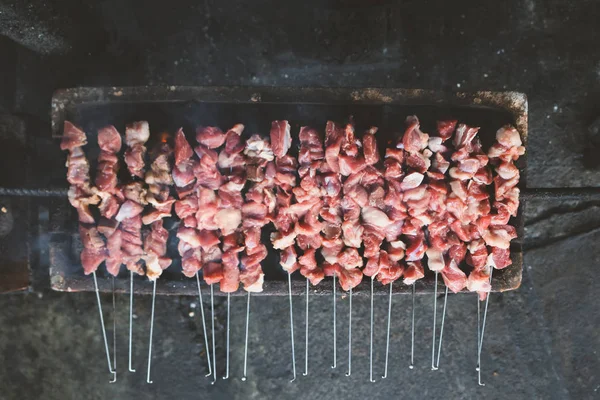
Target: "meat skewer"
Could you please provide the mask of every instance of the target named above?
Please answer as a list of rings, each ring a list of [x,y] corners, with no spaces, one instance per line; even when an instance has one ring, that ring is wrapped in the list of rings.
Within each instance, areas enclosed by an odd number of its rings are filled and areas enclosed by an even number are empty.
[[[151,225],[151,229],[144,241],[144,254],[143,259],[146,265],[146,275],[153,283],[152,308],[150,327],[148,360],[147,383],[153,383],[150,378],[151,370],[152,345],[156,288],[156,282],[163,270],[171,266],[172,260],[166,256],[167,250],[168,231],[164,228],[162,219],[171,216],[171,210],[175,200],[170,194],[170,188],[174,183],[172,176],[172,150],[167,141],[169,135],[163,134],[160,142],[156,145],[151,154],[152,162],[150,168],[145,174],[145,181],[148,185],[148,192],[146,196],[147,202],[155,208],[141,219],[145,225]]]
[[[495,171],[497,175],[494,179],[495,199],[494,206],[495,212],[492,216],[491,227],[482,235],[485,242],[493,249],[487,259],[486,266],[489,270],[489,278],[487,292],[491,292],[492,275],[494,268],[501,269],[511,264],[509,247],[510,241],[517,236],[515,228],[511,226],[501,224],[507,224],[511,216],[516,216],[519,203],[519,190],[516,186],[520,177],[519,171],[513,164],[525,151],[518,131],[513,126],[505,126],[496,131],[496,142],[487,153],[491,163],[495,166]],[[481,380],[481,355],[489,301],[489,293],[484,292],[485,298],[485,305],[478,345],[477,363],[478,381],[479,386],[486,386]],[[482,297],[481,291],[478,298]]]
[[[294,246],[294,241],[297,237],[297,223],[298,215],[290,216],[292,194],[292,190],[296,185],[295,171],[297,167],[296,159],[286,155],[291,146],[290,126],[287,120],[281,121],[272,121],[270,135],[270,142],[273,155],[275,159],[275,173],[274,180],[277,188],[271,212],[273,222],[278,232],[272,234],[271,239],[274,248],[282,250],[280,261],[282,268],[287,272],[288,280],[288,293],[290,321],[290,336],[292,356],[292,382],[296,381],[296,365],[292,295],[291,288],[291,275],[295,270],[300,268]],[[305,375],[307,372],[308,358],[305,356]]]
[[[147,122],[137,122],[127,126],[125,137],[128,148],[124,157],[128,170],[133,178],[143,178],[144,170],[144,159],[146,152],[145,144],[149,137],[149,130]],[[130,271],[129,318],[128,362],[128,368],[129,372],[136,372],[132,365],[132,352],[133,330],[133,317],[134,269],[129,267]]]
[[[111,383],[116,381],[116,372],[113,368],[111,361],[100,296],[97,282],[96,269],[107,257],[106,247],[95,226],[95,221],[89,209],[90,205],[98,204],[100,199],[97,195],[97,188],[90,186],[89,163],[82,148],[87,144],[86,134],[70,122],[65,120],[62,140],[60,145],[61,149],[69,152],[67,159],[67,179],[70,184],[69,195],[69,201],[78,210],[79,222],[79,228],[84,247],[80,257],[85,274],[92,274],[93,278],[107,362],[109,371],[112,375]]]
[[[192,278],[195,274],[198,292],[198,297],[202,323],[203,334],[208,367],[207,377],[212,375],[212,365],[207,332],[207,326],[199,274],[201,263],[199,259],[198,252],[191,243],[192,239],[187,240],[188,236],[196,237],[194,228],[198,225],[194,214],[199,210],[198,197],[194,189],[196,181],[195,170],[199,162],[193,158],[194,153],[182,129],[179,129],[175,136],[174,150],[175,162],[173,169],[173,179],[180,199],[175,202],[175,211],[184,224],[179,227],[178,235],[180,242],[178,249],[182,258],[183,275]]]
[[[318,265],[315,257],[317,251],[322,245],[321,232],[324,224],[319,221],[319,211],[323,202],[322,197],[326,191],[323,187],[324,177],[321,173],[325,172],[327,166],[324,162],[324,149],[321,135],[314,129],[307,127],[301,127],[299,134],[300,143],[299,156],[299,175],[301,180],[299,187],[292,189],[299,204],[314,204],[314,206],[306,211],[295,224],[296,242],[304,254],[297,259],[300,266],[300,273],[306,278],[306,291],[305,300],[306,304],[305,321],[305,370],[303,375],[308,375],[309,337],[308,333],[309,319],[309,304],[310,284],[317,285],[325,276],[323,267]]]
[[[98,160],[96,179],[96,186],[99,195],[102,199],[99,209],[102,217],[101,225],[102,231],[107,241],[107,248],[108,256],[105,262],[107,271],[112,275],[113,330],[113,365],[115,374],[111,383],[116,382],[116,318],[115,279],[118,274],[122,261],[121,246],[122,242],[121,231],[116,229],[117,223],[116,216],[120,207],[124,200],[123,196],[117,187],[118,180],[117,175],[119,168],[119,161],[117,155],[121,148],[122,144],[121,136],[113,126],[107,126],[98,131],[98,144],[101,151]]]

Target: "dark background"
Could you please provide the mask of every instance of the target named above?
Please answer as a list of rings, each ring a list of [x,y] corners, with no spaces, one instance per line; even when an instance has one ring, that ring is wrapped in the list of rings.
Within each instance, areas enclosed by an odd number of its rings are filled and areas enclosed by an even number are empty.
[[[535,187],[600,186],[600,134],[596,120],[600,115],[600,70],[598,1],[561,2],[540,0],[463,2],[319,1],[289,2],[185,1],[181,2],[37,0],[28,2],[0,0],[0,122],[3,148],[49,136],[49,105],[52,92],[59,87],[117,85],[201,85],[378,86],[470,91],[483,90],[513,90],[526,93],[529,99],[528,186]],[[248,381],[242,382],[244,299],[232,301],[232,341],[231,378],[211,386],[206,370],[196,299],[157,297],[152,386],[145,383],[145,374],[150,297],[136,296],[135,374],[127,373],[127,297],[118,296],[119,382],[109,385],[93,293],[53,293],[48,288],[45,248],[31,261],[35,286],[31,293],[0,296],[0,399],[122,399],[133,398],[312,399],[421,398],[446,397],[450,398],[581,399],[600,397],[598,298],[600,286],[594,274],[600,257],[600,204],[592,202],[528,203],[523,284],[519,291],[492,295],[482,359],[485,388],[477,387],[476,370],[476,296],[450,296],[440,371],[430,372],[432,296],[417,297],[416,368],[408,370],[410,350],[410,297],[398,296],[394,301],[389,378],[368,383],[368,298],[354,298],[353,375],[345,378],[347,298],[338,303],[338,369],[331,369],[331,298],[312,298],[309,375],[291,383],[287,298],[255,298],[252,305]],[[376,302],[376,378],[383,372],[386,299],[378,296]],[[303,297],[295,299],[297,362],[299,376],[303,368]],[[224,372],[225,302],[216,301],[219,373]],[[3,174],[22,174],[21,159],[1,158]],[[29,181],[43,182],[44,170],[33,170]],[[110,322],[109,297],[103,297],[106,315]],[[36,157],[44,158],[44,146],[35,146]],[[4,206],[15,207],[15,199],[0,199]],[[61,168],[50,156],[46,168]]]

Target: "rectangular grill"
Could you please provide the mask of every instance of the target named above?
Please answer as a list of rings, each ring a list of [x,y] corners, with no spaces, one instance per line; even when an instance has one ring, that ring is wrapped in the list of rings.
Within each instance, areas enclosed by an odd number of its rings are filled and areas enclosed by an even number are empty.
[[[141,119],[148,120],[153,136],[165,131],[173,134],[180,127],[189,132],[193,131],[197,125],[231,126],[239,121],[245,124],[247,132],[267,135],[271,120],[288,119],[295,126],[308,125],[323,130],[327,119],[345,121],[350,115],[354,116],[358,132],[373,125],[380,128],[379,138],[382,145],[393,138],[382,135],[403,131],[405,116],[415,114],[421,118],[423,131],[433,131],[437,120],[445,118],[454,118],[469,125],[481,127],[479,135],[486,149],[494,142],[496,129],[506,124],[513,124],[519,131],[525,146],[527,145],[527,103],[524,94],[509,92],[446,93],[418,90],[395,89],[307,88],[173,87],[77,88],[57,91],[52,99],[52,128],[54,137],[60,137],[64,121],[69,120],[82,128],[89,136],[86,152],[92,164],[99,153],[94,136],[98,129],[108,124],[123,127],[126,123]],[[50,272],[52,289],[63,291],[94,291],[93,281],[84,275],[79,260],[81,245],[77,228],[77,215],[65,199],[55,199],[50,209]],[[520,286],[522,272],[523,198],[517,216],[510,221],[516,227],[519,237],[511,243],[512,265],[493,274],[492,291],[514,290]],[[157,284],[157,293],[171,295],[197,295],[195,281],[183,276],[175,246],[171,244],[169,254],[176,262],[163,273]],[[265,279],[263,295],[283,295],[288,293],[287,277],[278,264],[278,257],[273,250],[263,262]],[[425,278],[416,283],[417,293],[432,292],[434,288],[434,273],[427,271]],[[116,292],[129,292],[129,275],[124,269],[116,280]],[[100,291],[112,291],[112,281],[102,267],[98,272]],[[144,277],[136,277],[136,293],[152,293],[152,284]],[[521,174],[519,186],[523,193],[525,186],[526,154],[516,162]],[[303,293],[305,285],[304,279],[292,280],[292,294]],[[316,294],[332,293],[331,285],[324,281],[313,289]],[[357,294],[369,293],[369,282],[364,281],[352,291]],[[394,285],[394,293],[408,293],[413,290],[410,286]],[[388,288],[377,283],[374,291],[379,294],[388,294]],[[262,241],[270,246],[267,230]],[[241,295],[245,293],[240,289],[236,294]]]

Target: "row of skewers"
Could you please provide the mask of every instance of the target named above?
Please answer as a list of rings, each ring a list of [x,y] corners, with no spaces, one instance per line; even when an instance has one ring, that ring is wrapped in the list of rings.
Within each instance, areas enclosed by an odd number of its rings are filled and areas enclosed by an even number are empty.
[[[168,231],[163,227],[163,218],[170,217],[172,208],[180,219],[177,235],[184,274],[197,280],[209,368],[216,382],[213,285],[219,282],[220,290],[227,293],[227,329],[229,333],[230,294],[242,283],[248,294],[246,333],[249,320],[250,293],[262,291],[263,273],[260,265],[268,250],[260,241],[262,227],[272,222],[277,232],[271,233],[272,248],[280,250],[280,265],[288,274],[293,379],[296,375],[291,276],[298,269],[306,278],[306,306],[308,311],[310,283],[316,285],[326,276],[333,276],[335,317],[336,281],[350,294],[348,376],[352,366],[352,290],[362,279],[363,274],[371,277],[371,326],[370,377],[373,381],[373,314],[372,299],[374,278],[390,286],[390,307],[393,282],[403,276],[405,284],[412,285],[425,275],[421,261],[427,255],[429,269],[435,272],[437,302],[437,279],[440,272],[446,284],[445,308],[448,288],[456,293],[466,287],[486,302],[478,349],[479,362],[492,270],[510,265],[509,243],[517,235],[508,222],[518,209],[518,171],[512,162],[523,152],[518,132],[509,126],[497,131],[497,141],[486,156],[476,135],[478,130],[452,121],[438,122],[438,135],[430,137],[421,131],[416,117],[407,118],[408,127],[394,148],[388,148],[382,169],[373,127],[358,140],[351,123],[342,128],[329,121],[324,144],[316,130],[302,126],[299,134],[300,144],[297,158],[287,154],[292,145],[288,121],[273,121],[269,140],[256,135],[242,141],[243,126],[238,124],[224,134],[217,128],[199,128],[196,137],[199,144],[193,151],[181,129],[175,136],[174,164],[168,135],[162,135],[150,154],[150,167],[146,169],[146,143],[150,136],[147,122],[140,122],[127,126],[125,160],[132,180],[119,186],[117,177],[121,136],[112,125],[98,132],[100,152],[94,186],[89,176],[89,164],[82,149],[87,142],[85,133],[66,121],[61,148],[69,151],[67,179],[71,185],[69,200],[78,211],[83,248],[81,260],[85,273],[92,273],[97,290],[96,270],[102,262],[114,277],[124,263],[131,274],[130,307],[133,301],[133,273],[145,274],[154,282],[147,381],[150,377],[156,279],[172,263],[167,254]],[[198,272],[201,268],[211,293],[213,355],[211,364]],[[111,363],[99,296],[97,296],[109,369],[117,378]],[[495,184],[493,211],[485,186]],[[468,277],[458,266],[464,260],[473,268]],[[89,208],[97,204],[100,214],[98,223]],[[435,333],[432,348],[432,369],[436,369],[435,358]],[[367,260],[365,269],[358,248]],[[454,135],[453,145],[443,144]],[[229,377],[229,354],[227,350],[227,373]],[[490,160],[497,175],[493,178]],[[337,353],[334,341],[334,361]]]

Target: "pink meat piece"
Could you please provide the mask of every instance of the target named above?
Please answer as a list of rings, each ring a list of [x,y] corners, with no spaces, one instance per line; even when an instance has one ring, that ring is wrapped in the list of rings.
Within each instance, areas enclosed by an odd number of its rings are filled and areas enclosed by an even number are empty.
[[[484,232],[482,236],[485,241],[487,245],[497,247],[501,249],[508,249],[510,246],[510,241],[517,237],[516,229],[512,226],[508,225],[491,225],[488,231]]]
[[[424,277],[424,270],[422,265],[420,261],[414,262],[408,262],[405,269],[403,274],[404,278],[403,283],[406,285],[411,285],[420,279]]]
[[[240,226],[242,218],[242,214],[241,210],[237,209],[228,208],[224,208],[217,212],[214,218],[215,223],[221,231],[221,234],[228,235],[232,233]]]
[[[338,157],[340,153],[343,137],[343,129],[339,127],[332,121],[328,121],[326,126],[325,143],[325,158],[326,162],[332,172],[339,173],[339,162]]]
[[[419,186],[423,180],[424,176],[423,174],[416,172],[415,172],[405,176],[400,187],[403,190],[413,189]]]
[[[430,247],[426,250],[427,260],[427,265],[430,271],[439,272],[444,268],[445,264],[443,252],[435,248]]]
[[[94,225],[89,225],[79,224],[79,232],[83,247],[87,249],[100,249],[105,248],[105,244],[97,229]]]
[[[422,153],[412,153],[406,158],[406,162],[407,166],[416,171],[421,173],[425,173],[429,169],[431,165],[431,161],[428,156],[432,156],[430,152],[426,154],[427,150]]]
[[[193,160],[185,160],[177,164],[173,167],[172,176],[173,180],[176,186],[181,188],[193,184],[196,179],[194,171],[197,163]]]
[[[363,151],[366,165],[374,165],[379,161],[380,157],[375,136],[376,131],[377,133],[377,128],[373,127],[363,136],[362,142],[363,144]]]
[[[342,267],[336,268],[337,276],[339,280],[341,286],[344,291],[348,291],[352,288],[355,288],[362,280],[363,274],[361,270],[357,268],[346,269]]]
[[[70,122],[65,120],[63,128],[63,134],[60,146],[61,150],[67,150],[72,151],[77,148],[83,147],[87,144],[87,140],[86,135],[83,131]]]
[[[423,133],[420,129],[420,124],[418,118],[415,116],[410,116],[406,118],[407,128],[403,136],[402,141],[402,145],[405,150],[410,153],[416,153],[426,148],[428,143],[429,135]]]
[[[401,163],[394,159],[388,158],[384,160],[384,175],[386,179],[395,179],[400,180],[404,175]]]
[[[453,293],[458,293],[466,287],[467,283],[467,276],[463,271],[459,269],[457,264],[454,260],[450,259],[441,271],[442,276],[445,284]]]
[[[438,121],[437,124],[437,130],[440,137],[442,138],[444,142],[450,138],[453,134],[455,130],[457,124],[457,120],[447,120],[443,121]]]
[[[296,270],[300,269],[300,264],[298,263],[297,254],[295,249],[293,245],[291,245],[280,252],[280,264],[284,271],[291,273],[295,272]]]
[[[403,259],[405,255],[406,245],[401,240],[394,241],[388,242],[387,252],[389,257],[392,262],[397,262]]]
[[[496,139],[498,143],[506,148],[517,147],[522,146],[522,143],[519,132],[513,127],[509,125],[506,125],[498,130],[496,133]]]
[[[365,228],[362,239],[364,246],[364,257],[368,259],[379,255],[380,248],[382,243],[385,236],[381,230],[369,228]]]
[[[432,136],[430,136],[428,142],[428,149],[437,154],[447,152],[448,148],[442,144],[444,140],[440,137]]]
[[[213,247],[219,245],[220,241],[219,237],[215,231],[201,230],[198,234],[198,243],[200,247],[201,247],[203,251],[207,251]]]
[[[126,219],[134,217],[141,214],[144,208],[142,205],[130,200],[126,200],[121,206],[118,213],[115,217],[116,220],[120,222]]]
[[[138,121],[127,125],[126,129],[126,133],[125,137],[127,146],[132,147],[137,144],[143,144],[147,142],[150,136],[149,125],[147,121]]]
[[[225,141],[225,135],[219,128],[215,127],[199,127],[196,132],[196,139],[198,143],[211,149],[215,149],[221,146]]]
[[[222,257],[223,277],[220,283],[220,291],[227,293],[232,293],[238,290],[240,281],[239,278],[240,273],[239,266],[239,256],[237,252],[233,250],[225,251]]]
[[[124,160],[126,164],[131,175],[135,177],[144,178],[144,159],[146,152],[146,148],[141,144],[137,144],[129,148],[128,148],[124,155]]]
[[[230,155],[240,154],[245,148],[245,144],[241,137],[241,133],[242,133],[244,129],[244,125],[240,124],[237,124],[226,133],[225,142],[225,152]]]
[[[488,258],[488,264],[493,266],[496,269],[502,269],[512,264],[512,261],[510,257],[510,249],[503,249],[496,247],[491,246],[491,250],[492,250],[489,256],[491,260]]]
[[[103,128],[98,131],[98,144],[101,150],[105,152],[114,154],[120,151],[122,144],[121,136],[114,126],[110,125]]]
[[[381,268],[377,276],[377,280],[383,285],[387,285],[399,279],[403,275],[404,271],[404,267],[396,262],[392,262],[389,266],[385,268]]]
[[[424,240],[424,237],[422,233],[417,234],[419,235],[413,236],[408,236],[408,244],[407,248],[405,252],[406,261],[417,261],[422,259],[428,247],[427,246]]]
[[[303,267],[300,270],[301,274],[307,278],[313,286],[318,284],[324,279],[325,275],[323,269],[318,267],[313,269],[310,269]]]
[[[290,127],[288,121],[273,121],[271,125],[270,137],[271,141],[271,146],[275,157],[283,157],[287,152],[291,146],[292,140],[291,142]]]
[[[209,262],[204,266],[203,271],[203,276],[204,280],[208,285],[212,285],[220,282],[224,277],[223,265],[221,263],[213,262]]]
[[[199,208],[198,201],[198,197],[194,195],[191,195],[175,202],[174,205],[176,215],[182,220],[191,215],[195,215]]]
[[[178,167],[182,163],[191,159],[194,153],[192,148],[185,136],[183,129],[180,128],[177,132],[175,136],[174,152],[175,162],[175,166]]]
[[[86,186],[89,182],[89,171],[90,165],[81,147],[78,147],[73,149],[70,153],[67,158],[67,180],[71,185],[82,186]]]
[[[453,143],[456,149],[466,148],[469,153],[472,151],[472,143],[479,130],[479,127],[470,127],[464,124],[459,124],[456,129],[454,138]]]
[[[359,156],[357,157],[340,154],[338,157],[339,163],[339,167],[340,173],[344,176],[348,176],[352,174],[357,173],[363,170],[367,165],[363,156]]]
[[[274,249],[284,249],[288,248],[294,244],[297,234],[293,229],[288,232],[283,231],[273,232],[271,235],[271,241]]]
[[[121,267],[121,261],[122,257],[121,250],[121,246],[122,242],[121,237],[121,231],[115,230],[111,235],[107,237],[106,242],[106,248],[108,251],[108,257],[106,260],[106,271],[113,276],[117,276]]]
[[[468,277],[466,286],[469,291],[479,293],[480,300],[485,300],[487,293],[491,292],[491,287],[489,277],[490,277],[488,268],[482,268],[484,269],[472,270]]]
[[[367,262],[365,267],[362,272],[366,276],[375,278],[380,271],[379,253],[377,256],[371,257],[367,259]]]
[[[180,226],[177,233],[177,237],[182,241],[191,245],[192,248],[198,248],[201,244],[201,240],[199,232],[195,229],[182,226]]]
[[[356,248],[347,248],[339,254],[338,258],[338,262],[343,268],[347,269],[351,269],[358,268],[363,266],[363,260]]]
[[[484,240],[478,239],[473,241],[467,246],[469,252],[466,258],[467,263],[476,269],[481,269],[486,265],[488,258],[488,253]]]
[[[116,215],[120,207],[120,203],[118,198],[105,192],[100,192],[99,194],[102,200],[99,206],[99,210],[101,215],[106,218],[111,219]]]
[[[84,248],[81,253],[80,256],[81,263],[85,274],[88,275],[96,271],[100,264],[105,261],[108,256],[108,251],[104,248],[97,249],[93,249]]]
[[[389,226],[391,222],[387,215],[381,210],[375,207],[364,207],[361,211],[362,220],[365,226],[369,226],[375,229],[378,229],[382,231]]]
[[[300,249],[304,250],[312,248],[314,249],[322,247],[322,238],[318,233],[313,235],[297,235],[296,239],[296,243]]]
[[[194,277],[197,272],[202,268],[201,255],[201,249],[190,249],[182,255],[182,271],[185,276],[190,278]]]

